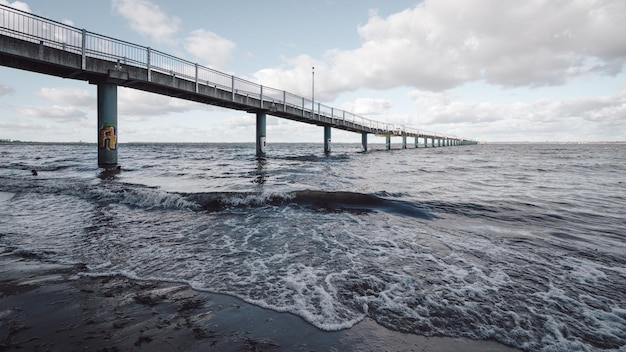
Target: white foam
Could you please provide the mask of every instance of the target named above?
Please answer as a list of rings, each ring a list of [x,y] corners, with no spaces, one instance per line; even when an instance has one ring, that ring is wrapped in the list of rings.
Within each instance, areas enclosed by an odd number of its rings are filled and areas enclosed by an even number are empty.
[[[4,192],[0,191],[0,202],[5,202],[11,199],[15,194],[16,193]]]
[[[278,199],[288,200],[293,199],[294,195],[290,192],[278,190],[273,190],[271,191],[265,190],[260,193],[231,193],[225,194],[220,197],[220,201],[224,204],[232,206],[261,205],[268,204],[271,200]]]

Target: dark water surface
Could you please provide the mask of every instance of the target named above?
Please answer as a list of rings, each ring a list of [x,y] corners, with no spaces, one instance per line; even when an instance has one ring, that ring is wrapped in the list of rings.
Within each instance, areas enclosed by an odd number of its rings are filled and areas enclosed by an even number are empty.
[[[323,156],[320,145],[294,144],[270,145],[266,161],[256,161],[252,144],[128,144],[120,146],[121,174],[100,178],[95,144],[0,144],[0,251],[28,254],[53,263],[84,264],[84,275],[122,275],[132,278],[189,283],[194,289],[232,295],[262,307],[294,313],[323,330],[348,329],[367,316],[392,329],[418,334],[488,338],[531,351],[626,351],[626,145],[489,145],[384,151],[359,152],[359,145],[334,145],[331,157]]]

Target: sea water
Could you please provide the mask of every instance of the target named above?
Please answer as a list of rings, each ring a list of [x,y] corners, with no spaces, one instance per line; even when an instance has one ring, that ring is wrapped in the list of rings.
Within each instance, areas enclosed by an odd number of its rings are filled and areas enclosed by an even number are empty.
[[[48,144],[0,143],[0,252],[30,255],[47,262],[81,264],[83,275],[122,275],[132,278],[186,283],[198,290],[232,295],[259,306],[295,314],[323,330],[347,329],[368,316],[387,328],[415,334],[493,339],[522,349],[536,351],[626,351],[626,144],[526,144],[465,146],[384,151],[384,146],[371,145],[371,152],[361,153],[359,145],[335,144],[327,157],[319,144],[276,144],[268,146],[268,158],[257,161],[253,144],[123,144],[119,146],[120,173],[104,173],[97,166],[96,144]]]

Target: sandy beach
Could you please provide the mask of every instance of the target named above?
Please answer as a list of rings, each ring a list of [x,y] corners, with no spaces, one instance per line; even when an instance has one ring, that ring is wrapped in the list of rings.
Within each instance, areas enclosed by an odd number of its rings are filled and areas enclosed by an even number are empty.
[[[334,332],[321,331],[293,314],[275,312],[252,305],[233,297],[196,291],[185,284],[130,280],[124,277],[92,277],[77,275],[80,268],[46,263],[27,255],[5,254],[0,255],[0,351],[85,351],[319,351],[519,351],[492,341],[476,341],[462,338],[424,337],[392,331],[366,319],[351,329]]]

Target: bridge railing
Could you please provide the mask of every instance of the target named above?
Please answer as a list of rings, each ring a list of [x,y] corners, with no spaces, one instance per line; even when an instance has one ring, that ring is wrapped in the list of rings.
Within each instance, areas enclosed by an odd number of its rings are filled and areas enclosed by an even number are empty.
[[[81,30],[59,22],[52,21],[14,9],[4,5],[0,5],[0,33],[9,36],[36,43],[44,41],[59,49],[80,53],[83,47]]]
[[[141,46],[89,32],[83,31],[79,34],[84,38],[84,56],[110,61],[119,62],[119,64],[146,68],[146,50]]]
[[[146,79],[150,80],[151,72],[157,72],[200,84],[218,88],[222,90],[255,98],[260,109],[264,101],[269,101],[277,105],[287,106],[301,111],[303,117],[313,119],[329,118],[368,128],[375,132],[397,134],[398,131],[418,135],[425,132],[418,130],[369,119],[344,110],[334,108],[285,91],[265,86],[240,78],[146,47],[94,33],[29,13],[18,10],[5,5],[0,5],[0,34],[48,46],[82,55],[82,69],[85,69],[86,57],[95,58],[146,69],[148,74]],[[434,136],[438,135],[433,132],[427,134]]]

